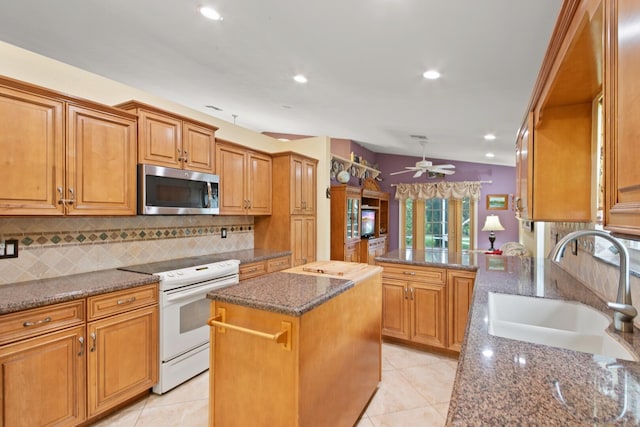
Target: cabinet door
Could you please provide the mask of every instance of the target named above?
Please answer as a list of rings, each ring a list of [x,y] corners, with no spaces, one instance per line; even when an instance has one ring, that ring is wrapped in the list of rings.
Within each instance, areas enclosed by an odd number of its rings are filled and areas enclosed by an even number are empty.
[[[640,33],[629,29],[636,28],[640,15],[640,6],[639,2],[618,0],[606,3],[611,36],[611,46],[607,47],[605,76],[604,111],[610,117],[605,120],[605,135],[607,167],[606,174],[607,191],[605,204],[605,228],[616,233],[640,236],[640,168],[638,168],[640,129],[638,118],[640,111],[640,88],[637,83],[640,70],[640,58],[638,54],[640,47]]]
[[[532,193],[530,174],[532,173],[532,169],[530,151],[532,149],[533,137],[532,131],[533,127],[533,113],[530,111],[527,121],[527,125],[522,128],[516,142],[516,191],[515,208],[517,216],[522,219],[528,219],[532,218],[532,214],[531,209],[532,205],[531,201]]]
[[[79,424],[85,417],[85,375],[86,369],[85,360],[84,325],[64,330],[0,347],[0,426],[67,426]]]
[[[68,106],[68,138],[67,185],[65,198],[70,201],[66,204],[68,215],[135,215],[137,207],[136,202],[136,131],[135,122],[129,119],[77,106],[72,105]]]
[[[446,293],[444,285],[432,285],[413,282],[409,282],[409,296],[411,308],[410,312],[411,340],[420,343],[440,347],[446,347],[446,332],[445,328],[446,316]]]
[[[409,339],[408,295],[407,282],[393,279],[383,277],[382,282],[382,335],[404,339]]]
[[[182,142],[181,121],[177,119],[159,114],[143,110],[139,110],[138,115],[138,122],[139,134],[138,149],[139,163],[144,163],[162,166],[178,168],[182,168]]]
[[[57,188],[63,189],[64,181],[64,150],[63,103],[54,100],[0,87],[0,145],[3,151],[0,170],[0,215],[63,215],[63,206],[57,203],[60,198]]]
[[[88,324],[88,382],[88,405],[89,417],[98,414],[152,387],[158,379],[158,306],[153,306],[106,318]]]
[[[475,279],[475,273],[471,272],[455,271],[448,271],[448,280],[447,284],[448,290],[448,322],[448,348],[456,351],[460,351],[466,330],[469,308],[471,304],[473,290]]]
[[[305,264],[316,260],[316,224],[314,216],[291,216],[291,243],[293,262],[293,266]]]
[[[184,168],[189,170],[198,171],[206,173],[213,173],[215,164],[214,159],[215,148],[214,150],[215,139],[213,130],[187,122],[182,122],[182,129],[183,134],[182,139],[183,152],[182,152]]]
[[[272,212],[272,160],[270,156],[249,151],[246,156],[248,177],[247,177],[245,190],[249,208],[248,213],[252,215],[270,215]]]
[[[344,261],[349,262],[360,262],[360,247],[361,241],[352,241],[345,244],[345,256]],[[366,242],[362,243],[366,245]]]
[[[216,144],[216,172],[220,178],[220,189],[219,194],[220,214],[244,214],[247,204],[247,200],[244,192],[245,170],[245,151],[235,147],[220,144]]]
[[[291,193],[292,191],[291,202],[292,203],[291,210],[291,214],[302,214],[311,215],[315,214],[316,188],[316,163],[308,159],[293,157],[291,166],[292,180]]]

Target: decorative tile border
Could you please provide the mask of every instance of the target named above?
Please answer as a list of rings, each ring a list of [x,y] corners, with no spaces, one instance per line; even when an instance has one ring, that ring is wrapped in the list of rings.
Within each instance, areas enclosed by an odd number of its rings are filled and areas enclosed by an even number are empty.
[[[32,232],[17,234],[4,234],[4,239],[16,239],[20,241],[21,250],[37,248],[58,247],[73,245],[111,243],[118,243],[134,241],[153,241],[155,240],[210,236],[215,237],[220,236],[221,228],[226,228],[228,233],[253,233],[253,224],[230,224],[222,226],[194,226],[178,227],[174,226],[160,227],[150,227],[123,229],[113,229],[82,231],[58,231],[42,233]]]

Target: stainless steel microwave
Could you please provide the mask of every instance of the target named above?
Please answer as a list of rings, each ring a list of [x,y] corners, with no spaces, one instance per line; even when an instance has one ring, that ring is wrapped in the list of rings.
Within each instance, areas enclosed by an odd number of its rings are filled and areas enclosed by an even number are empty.
[[[144,164],[138,164],[138,214],[147,215],[167,215],[200,214],[214,215],[219,214],[219,176],[212,174]]]

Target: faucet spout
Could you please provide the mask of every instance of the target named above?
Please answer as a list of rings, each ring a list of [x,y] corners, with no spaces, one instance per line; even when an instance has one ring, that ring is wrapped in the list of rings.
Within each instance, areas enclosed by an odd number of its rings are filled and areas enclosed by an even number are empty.
[[[608,302],[608,306],[615,311],[614,316],[614,328],[619,331],[626,332],[633,332],[633,320],[637,315],[637,310],[633,307],[631,297],[629,277],[629,255],[625,246],[617,239],[604,231],[596,230],[579,230],[570,233],[563,237],[555,246],[548,257],[557,263],[563,255],[565,247],[572,241],[577,238],[590,235],[600,237],[605,239],[612,243],[616,248],[618,252],[620,260],[619,264],[619,280],[616,303]]]

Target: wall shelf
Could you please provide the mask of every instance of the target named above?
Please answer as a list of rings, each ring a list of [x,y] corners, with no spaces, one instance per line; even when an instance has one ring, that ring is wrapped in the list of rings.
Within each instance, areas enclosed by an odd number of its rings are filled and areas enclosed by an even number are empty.
[[[361,164],[339,156],[332,154],[331,157],[331,172],[337,173],[343,170],[347,170],[351,175],[360,178],[376,178],[380,173],[380,171],[369,166]]]

